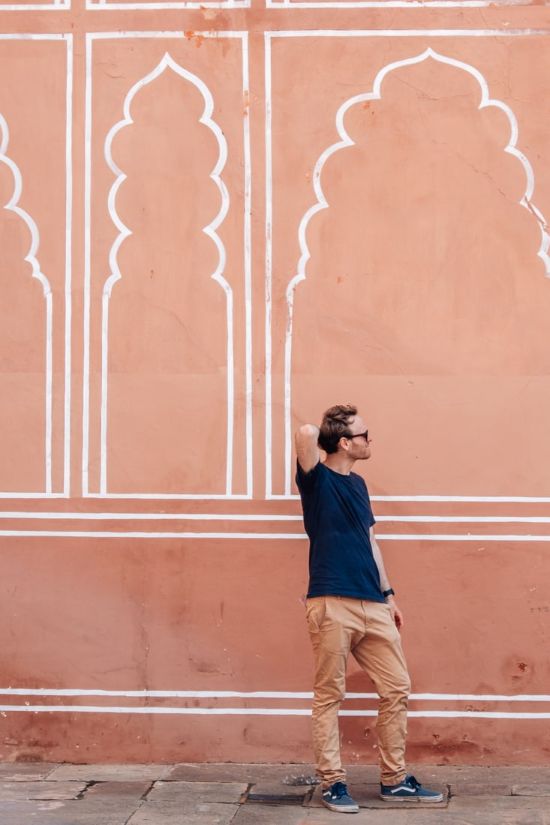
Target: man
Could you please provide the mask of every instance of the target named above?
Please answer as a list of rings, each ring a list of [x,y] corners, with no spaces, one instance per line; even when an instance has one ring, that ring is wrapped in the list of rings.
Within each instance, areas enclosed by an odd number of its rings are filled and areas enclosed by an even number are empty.
[[[365,481],[351,470],[356,461],[367,460],[371,454],[371,442],[364,422],[353,405],[337,405],[325,412],[320,429],[310,423],[300,427],[296,434],[297,466],[296,479],[302,502],[305,527],[310,540],[309,572],[310,576],[306,612],[308,628],[313,648],[315,665],[314,700],[312,710],[313,744],[318,776],[321,780],[323,804],[333,812],[358,813],[359,807],[347,792],[346,775],[340,760],[338,710],[345,693],[346,664],[350,651],[373,682],[380,698],[377,725],[381,775],[381,799],[442,802],[443,794],[423,788],[405,769],[407,706],[410,683],[399,634],[403,619],[388,579],[373,529],[375,522]],[[327,453],[323,464],[320,460],[319,446]]]

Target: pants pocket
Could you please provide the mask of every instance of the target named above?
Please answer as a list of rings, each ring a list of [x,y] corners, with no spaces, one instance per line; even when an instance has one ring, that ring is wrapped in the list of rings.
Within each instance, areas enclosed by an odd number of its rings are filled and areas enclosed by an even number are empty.
[[[306,620],[309,632],[315,634],[319,632],[322,623],[325,616],[326,608],[324,597],[317,597],[306,600]]]

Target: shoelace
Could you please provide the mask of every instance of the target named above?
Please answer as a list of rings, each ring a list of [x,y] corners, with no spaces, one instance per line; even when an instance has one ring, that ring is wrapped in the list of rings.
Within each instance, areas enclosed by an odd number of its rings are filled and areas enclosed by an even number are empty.
[[[332,787],[331,792],[331,796],[338,799],[344,796],[348,793],[346,784],[339,782]]]
[[[406,784],[412,787],[416,790],[420,788],[421,788],[421,783],[418,782],[414,776],[410,775],[408,775],[405,780]]]

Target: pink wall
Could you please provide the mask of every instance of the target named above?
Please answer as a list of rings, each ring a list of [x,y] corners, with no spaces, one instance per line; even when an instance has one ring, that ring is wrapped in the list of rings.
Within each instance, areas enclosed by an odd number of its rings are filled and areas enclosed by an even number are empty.
[[[373,433],[373,458],[366,467],[382,550],[405,617],[404,642],[413,681],[409,759],[489,764],[541,762],[546,756],[550,711],[548,650],[550,507],[550,352],[549,163],[550,31],[543,6],[464,0],[425,2],[225,3],[101,3],[88,0],[88,7],[1,5],[0,57],[8,82],[0,87],[1,301],[0,310],[0,539],[3,559],[0,664],[0,758],[80,761],[310,761],[308,710],[312,665],[301,600],[307,585],[307,549],[293,477],[292,430],[333,403],[355,401]],[[342,730],[346,761],[375,761],[373,688],[351,662]]]

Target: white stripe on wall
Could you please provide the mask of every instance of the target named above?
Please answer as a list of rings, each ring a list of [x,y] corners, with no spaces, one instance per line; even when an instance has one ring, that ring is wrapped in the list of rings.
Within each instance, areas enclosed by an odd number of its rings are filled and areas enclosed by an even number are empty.
[[[132,698],[149,698],[218,699],[233,698],[256,699],[274,699],[279,700],[298,699],[311,700],[314,692],[264,691],[238,691],[224,690],[218,691],[208,690],[202,691],[180,690],[125,690],[26,688],[9,688],[0,688],[0,695],[35,696],[73,696],[77,697],[94,696],[116,696]],[[550,694],[472,694],[438,693],[414,693],[409,696],[410,701],[445,701],[458,702],[462,701],[505,702],[525,702],[550,703]],[[379,697],[374,693],[357,693],[351,692],[346,694],[346,700],[369,699],[375,700]]]
[[[270,716],[311,716],[311,709],[236,708],[191,708],[169,707],[135,707],[39,705],[0,705],[0,711],[2,715],[12,712],[53,713],[96,713],[156,715],[205,715]],[[550,713],[535,713],[531,712],[517,713],[462,711],[408,711],[409,718],[468,718],[501,719],[550,719]],[[341,710],[339,716],[368,717],[378,716],[376,710]]]

